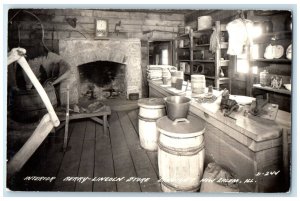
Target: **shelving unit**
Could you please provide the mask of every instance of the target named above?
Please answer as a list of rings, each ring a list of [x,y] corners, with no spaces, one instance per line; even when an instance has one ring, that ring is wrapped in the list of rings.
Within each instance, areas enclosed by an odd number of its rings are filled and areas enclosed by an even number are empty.
[[[220,42],[220,44],[217,48],[215,53],[213,54],[209,51],[210,43],[210,37],[214,30],[214,29],[218,32],[219,41],[221,41],[221,33],[226,31],[224,26],[220,24],[220,21],[216,21],[214,27],[207,29],[194,31],[191,29],[189,33],[183,34],[178,36],[175,41],[175,63],[179,70],[185,70],[184,74],[185,76],[185,80],[190,79],[190,76],[194,74],[204,74],[207,81],[207,85],[211,85],[213,83],[214,87],[218,89],[221,88],[220,85],[227,84],[230,91],[231,89],[231,79],[229,71],[229,60],[224,59],[222,54],[228,47],[228,42],[224,41]],[[221,78],[219,75],[221,67],[224,72],[225,76]],[[188,55],[189,59],[183,59],[181,54]],[[181,62],[185,62],[185,68],[181,69],[181,64]],[[201,72],[197,69],[201,66]]]
[[[291,70],[292,60],[286,59],[286,50],[289,44],[291,44],[291,37],[292,31],[277,31],[279,32],[266,33],[261,36],[254,41],[254,43],[259,45],[260,49],[258,52],[260,58],[250,59],[250,63],[252,67],[257,65],[258,71],[256,75],[253,74],[251,69],[250,72],[250,87],[262,90],[268,93],[275,93],[279,95],[291,95],[291,91],[286,89],[283,84],[288,83],[291,75]],[[277,89],[270,86],[260,86],[259,81],[260,72],[264,70],[264,69],[268,71],[270,70],[272,71],[272,66],[276,66],[276,72],[271,72],[271,76],[285,77],[287,79],[284,79],[281,88]],[[284,53],[281,58],[268,59],[262,58],[264,54],[265,49],[269,44],[278,45],[282,45],[284,48]],[[284,71],[285,75],[282,75],[280,71]],[[253,81],[256,79],[256,82]],[[288,71],[289,75],[287,75]],[[274,39],[275,36],[275,41]]]
[[[257,74],[253,74],[252,68],[251,70],[250,68],[249,81],[247,84],[247,90],[250,96],[254,94],[258,94],[263,93],[268,94],[270,104],[271,103],[279,105],[279,109],[291,112],[291,100],[292,92],[285,88],[284,84],[288,84],[291,83],[291,79],[292,67],[293,61],[286,58],[286,51],[289,45],[292,44],[292,31],[275,31],[277,32],[263,34],[252,42],[257,46],[258,51],[255,58],[250,58],[250,67],[257,66]],[[264,54],[267,46],[271,44],[272,45],[281,45],[284,50],[283,54],[280,58],[268,59],[264,58]],[[260,74],[263,70],[267,70],[269,73],[267,86],[262,86],[260,83]],[[279,88],[273,88],[271,85],[272,79],[277,78],[282,79],[282,86]]]

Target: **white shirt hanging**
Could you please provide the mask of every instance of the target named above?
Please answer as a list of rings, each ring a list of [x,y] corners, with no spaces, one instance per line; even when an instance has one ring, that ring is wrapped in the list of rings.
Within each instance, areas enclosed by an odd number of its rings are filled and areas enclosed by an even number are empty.
[[[252,21],[239,18],[232,21],[227,24],[226,28],[228,32],[229,36],[229,42],[228,49],[227,53],[231,55],[238,55],[243,54],[244,50],[244,46],[247,45],[252,44],[252,38],[250,34],[250,30],[253,26],[253,22]]]

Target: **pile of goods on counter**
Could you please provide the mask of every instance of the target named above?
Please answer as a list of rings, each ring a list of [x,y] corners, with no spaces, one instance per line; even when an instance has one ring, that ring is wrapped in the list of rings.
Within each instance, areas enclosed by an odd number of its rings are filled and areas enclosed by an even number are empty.
[[[171,77],[171,71],[173,71],[177,69],[175,66],[165,65],[148,65],[147,68],[147,79],[150,80],[162,80],[164,76],[165,77]]]

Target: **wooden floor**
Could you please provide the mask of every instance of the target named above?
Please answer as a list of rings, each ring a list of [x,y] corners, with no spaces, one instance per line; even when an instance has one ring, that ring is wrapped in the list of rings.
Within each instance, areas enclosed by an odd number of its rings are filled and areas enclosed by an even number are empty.
[[[8,186],[11,190],[24,191],[61,191],[102,192],[161,192],[160,183],[158,183],[158,175],[157,152],[147,151],[140,147],[138,132],[138,110],[130,110],[132,111],[113,112],[109,119],[110,126],[108,135],[104,135],[102,126],[89,120],[74,121],[70,121],[68,149],[66,152],[62,152],[64,128],[54,134],[50,134],[41,146],[26,164],[21,171],[8,181]],[[144,179],[149,178],[146,182],[137,182],[136,178]],[[50,183],[49,179],[52,177],[56,177]],[[47,181],[37,181],[39,180],[49,180]],[[135,178],[135,180],[130,179]]]

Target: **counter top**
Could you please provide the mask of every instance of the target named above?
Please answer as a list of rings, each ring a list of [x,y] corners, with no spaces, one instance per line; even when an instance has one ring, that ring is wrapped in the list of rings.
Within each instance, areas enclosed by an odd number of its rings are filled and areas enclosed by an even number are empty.
[[[149,80],[149,86],[154,88],[167,95],[176,95],[185,96],[191,98],[190,107],[190,112],[194,113],[198,116],[203,113],[205,117],[211,117],[225,124],[231,128],[235,130],[253,140],[257,142],[261,142],[278,138],[281,136],[282,130],[284,128],[290,130],[291,126],[291,113],[280,110],[279,109],[275,120],[270,120],[257,117],[253,116],[249,114],[244,117],[244,111],[249,109],[249,105],[240,105],[238,112],[234,112],[228,117],[224,116],[220,109],[221,95],[222,92],[214,90],[213,93],[218,99],[213,103],[201,103],[197,102],[197,96],[191,93],[190,85],[185,92],[187,82],[184,82],[182,89],[184,90],[178,90],[173,88],[169,85],[163,85],[161,81],[155,81]],[[243,144],[247,144],[248,147],[252,145],[245,139]]]

